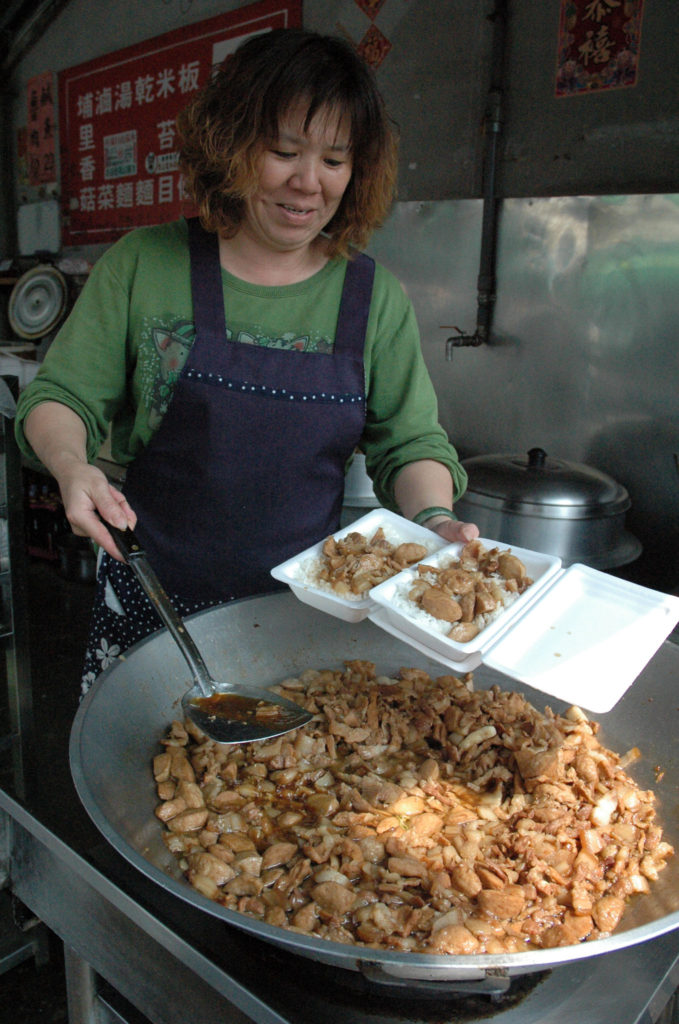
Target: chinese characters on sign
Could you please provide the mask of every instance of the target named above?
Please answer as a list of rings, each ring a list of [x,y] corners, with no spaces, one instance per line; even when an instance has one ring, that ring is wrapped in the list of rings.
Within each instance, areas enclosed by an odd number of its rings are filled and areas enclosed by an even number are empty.
[[[166,34],[65,71],[59,75],[60,124],[62,192],[65,200],[63,233],[64,245],[111,242],[132,228],[173,220],[187,210],[179,167],[175,118],[180,109],[188,104],[216,65],[222,62],[246,37],[275,28],[301,25],[301,0],[263,1]]]
[[[28,179],[28,185],[35,186],[56,183],[55,152],[54,90],[53,72],[45,72],[28,81],[28,100],[26,142],[26,152]]]
[[[640,44],[643,0],[561,0],[561,5],[556,82],[556,97],[635,85],[637,80]]]

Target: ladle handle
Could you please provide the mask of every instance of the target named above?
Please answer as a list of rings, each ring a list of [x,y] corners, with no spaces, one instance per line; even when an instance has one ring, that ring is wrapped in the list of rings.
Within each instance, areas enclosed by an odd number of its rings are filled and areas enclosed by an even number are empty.
[[[128,527],[123,531],[106,522],[106,526],[116,543],[117,547],[136,576],[145,592],[181,651],[191,671],[196,682],[206,697],[214,693],[214,685],[200,652],[149,563],[143,548],[133,531]]]

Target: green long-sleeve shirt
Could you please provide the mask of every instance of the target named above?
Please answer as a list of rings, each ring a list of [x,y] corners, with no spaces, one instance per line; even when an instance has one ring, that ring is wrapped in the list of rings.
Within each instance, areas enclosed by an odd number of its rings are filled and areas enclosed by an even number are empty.
[[[95,460],[110,429],[112,458],[126,467],[150,440],[162,419],[194,337],[187,225],[184,220],[135,231],[123,237],[98,260],[70,315],[50,347],[37,376],[19,398],[16,425],[18,443],[27,457],[34,458],[22,428],[30,409],[49,399],[65,404],[80,416],[87,428],[88,459]],[[399,471],[412,460],[433,459],[450,468],[456,499],[465,491],[466,475],[438,420],[436,396],[422,356],[414,310],[398,281],[384,268],[377,265],[365,345],[366,421],[361,444],[377,497],[386,506],[395,509],[393,486]],[[290,349],[290,359],[321,358],[331,351],[347,261],[333,260],[312,277],[295,284],[272,288],[249,284],[222,270],[228,341]]]

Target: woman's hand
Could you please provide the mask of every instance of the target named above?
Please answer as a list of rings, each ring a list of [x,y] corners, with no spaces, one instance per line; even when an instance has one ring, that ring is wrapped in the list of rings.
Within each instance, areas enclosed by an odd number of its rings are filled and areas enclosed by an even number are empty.
[[[395,480],[394,494],[403,515],[407,518],[416,518],[423,510],[443,508],[452,510],[453,502],[453,484],[449,470],[444,465],[432,460],[421,460],[405,465]],[[433,515],[421,524],[437,533],[450,543],[465,543],[479,537],[479,528],[474,523],[464,523],[450,517],[451,515]]]
[[[438,534],[449,543],[466,543],[477,538],[480,532],[476,524],[463,522],[446,517],[440,517],[436,516],[422,524],[427,528]]]
[[[121,492],[110,483],[103,472],[96,466],[78,462],[73,464],[57,478],[66,516],[75,535],[88,537],[119,561],[123,560],[105,524],[108,522],[122,530],[136,525],[136,515]]]
[[[25,435],[37,456],[56,481],[60,491],[67,519],[76,535],[89,537],[117,560],[123,560],[102,519],[123,530],[136,525],[136,515],[121,492],[111,485],[103,472],[87,462],[85,425],[79,416],[68,407],[53,401],[47,401],[36,406],[27,417],[24,426]]]

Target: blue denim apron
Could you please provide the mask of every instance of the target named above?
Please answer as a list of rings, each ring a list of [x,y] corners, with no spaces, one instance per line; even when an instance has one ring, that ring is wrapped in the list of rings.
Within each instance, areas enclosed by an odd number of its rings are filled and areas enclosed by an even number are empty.
[[[189,220],[191,280],[196,336],[158,431],[128,470],[124,490],[138,517],[136,531],[161,582],[183,616],[222,602],[278,589],[269,569],[338,529],[346,463],[361,437],[365,420],[364,345],[375,263],[364,254],[348,262],[332,354],[296,353],[227,341],[218,237]],[[162,625],[129,568],[104,554],[100,563],[83,679],[83,690],[124,651]]]

